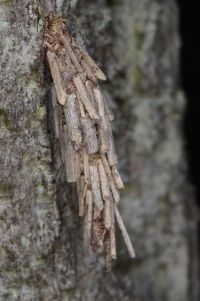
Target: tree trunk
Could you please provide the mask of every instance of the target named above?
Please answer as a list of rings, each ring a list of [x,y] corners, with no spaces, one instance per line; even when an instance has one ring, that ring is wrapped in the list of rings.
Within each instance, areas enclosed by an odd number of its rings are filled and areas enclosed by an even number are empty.
[[[179,72],[179,55],[178,10],[174,1],[138,0],[119,1],[113,0],[80,1],[76,0],[27,1],[3,0],[0,3],[0,30],[1,34],[0,49],[0,128],[0,268],[1,272],[0,285],[0,300],[49,300],[89,300],[158,301],[162,300],[171,301],[198,301],[198,267],[196,209],[192,190],[186,179],[186,169],[181,128],[182,118],[185,103],[183,94],[178,86]],[[70,31],[102,67],[109,79],[102,87],[110,100],[116,117],[113,130],[115,135],[121,170],[126,186],[122,194],[121,209],[135,246],[137,259],[130,260],[118,235],[118,260],[114,263],[111,274],[105,274],[102,257],[84,249],[82,241],[82,224],[78,216],[75,186],[67,184],[62,166],[60,164],[60,144],[55,140],[50,91],[51,79],[44,59],[42,30],[44,18],[51,10],[60,12],[67,21]]]

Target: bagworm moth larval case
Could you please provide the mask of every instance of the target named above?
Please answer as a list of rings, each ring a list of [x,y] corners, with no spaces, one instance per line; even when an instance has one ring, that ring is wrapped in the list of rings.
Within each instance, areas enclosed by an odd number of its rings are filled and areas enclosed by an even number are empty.
[[[110,123],[113,119],[113,115],[105,98],[98,84],[98,80],[106,80],[106,76],[93,60],[76,42],[70,35],[62,18],[58,15],[54,13],[50,13],[46,18],[45,22],[44,37],[44,45],[54,85],[54,91],[52,91],[59,104],[54,104],[54,106],[61,104],[63,110],[64,120],[62,120],[64,153],[67,182],[71,183],[76,181],[79,206],[79,214],[84,220],[84,234],[83,234],[85,245],[94,250],[104,252],[106,261],[106,267],[110,269],[111,259],[116,259],[115,221],[117,222],[120,229],[129,254],[131,258],[135,257],[134,249],[118,209],[120,198],[119,190],[123,188],[124,186],[117,168],[117,156]]]

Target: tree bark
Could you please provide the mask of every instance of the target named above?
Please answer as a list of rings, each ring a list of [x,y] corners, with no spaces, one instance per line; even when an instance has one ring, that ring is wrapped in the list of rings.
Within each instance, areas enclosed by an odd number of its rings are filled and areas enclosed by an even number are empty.
[[[179,53],[180,43],[178,29],[178,10],[174,1],[138,0],[119,1],[113,0],[80,1],[74,0],[29,1],[25,0],[1,0],[0,5],[0,30],[1,34],[0,49],[0,194],[0,300],[55,300],[105,300],[175,301],[198,300],[198,268],[196,208],[192,189],[186,179],[187,166],[185,160],[181,125],[185,102],[183,94],[178,85],[179,75]],[[108,75],[109,81],[102,86],[110,101],[116,116],[113,129],[115,134],[120,166],[126,186],[123,192],[121,209],[135,246],[137,259],[130,261],[122,243],[118,244],[118,259],[113,265],[111,274],[105,274],[102,257],[85,250],[82,241],[82,223],[78,216],[76,190],[74,185],[66,184],[64,169],[60,163],[60,154],[62,147],[57,141],[52,116],[53,112],[50,75],[44,59],[43,42],[43,18],[52,10],[61,13],[66,20],[71,32],[93,57]]]

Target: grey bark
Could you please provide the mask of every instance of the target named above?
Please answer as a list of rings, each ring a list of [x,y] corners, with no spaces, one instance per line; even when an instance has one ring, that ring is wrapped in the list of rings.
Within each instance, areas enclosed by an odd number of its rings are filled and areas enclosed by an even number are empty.
[[[71,300],[106,300],[175,301],[198,300],[198,275],[197,224],[196,209],[192,190],[186,179],[186,167],[181,130],[181,125],[185,102],[183,94],[178,85],[178,60],[180,43],[178,31],[178,12],[174,1],[139,0],[113,1],[99,0],[95,1],[61,0],[54,1],[0,0],[0,30],[1,34],[0,49],[0,236],[0,300]],[[70,31],[98,62],[108,75],[110,81],[102,86],[110,101],[116,116],[113,129],[115,134],[121,171],[126,185],[123,194],[121,210],[131,235],[136,250],[137,260],[129,260],[122,242],[118,246],[118,260],[113,265],[112,274],[105,274],[102,257],[91,253],[84,249],[82,241],[82,225],[78,215],[76,190],[74,184],[66,184],[65,169],[60,160],[62,148],[56,136],[51,97],[49,72],[44,62],[44,54],[42,48],[42,29],[44,16],[51,10],[61,12],[68,22]]]

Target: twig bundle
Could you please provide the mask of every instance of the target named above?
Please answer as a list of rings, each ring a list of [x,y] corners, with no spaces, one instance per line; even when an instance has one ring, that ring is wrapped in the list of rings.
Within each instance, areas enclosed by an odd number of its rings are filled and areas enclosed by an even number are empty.
[[[79,209],[79,216],[84,217],[84,241],[86,245],[94,250],[106,251],[106,264],[109,269],[111,259],[116,259],[115,220],[116,220],[121,231],[130,256],[135,257],[134,250],[118,209],[118,204],[120,200],[119,190],[123,188],[124,186],[116,166],[117,164],[117,156],[110,123],[113,119],[113,115],[97,82],[99,80],[106,80],[106,76],[87,53],[79,47],[74,38],[70,36],[61,17],[56,14],[52,13],[46,18],[45,27],[45,35],[44,45],[47,51],[47,56],[54,84],[56,97],[58,102],[62,106],[65,118],[63,127],[64,137],[64,152],[66,168],[66,173],[67,183],[76,182],[78,195]]]

